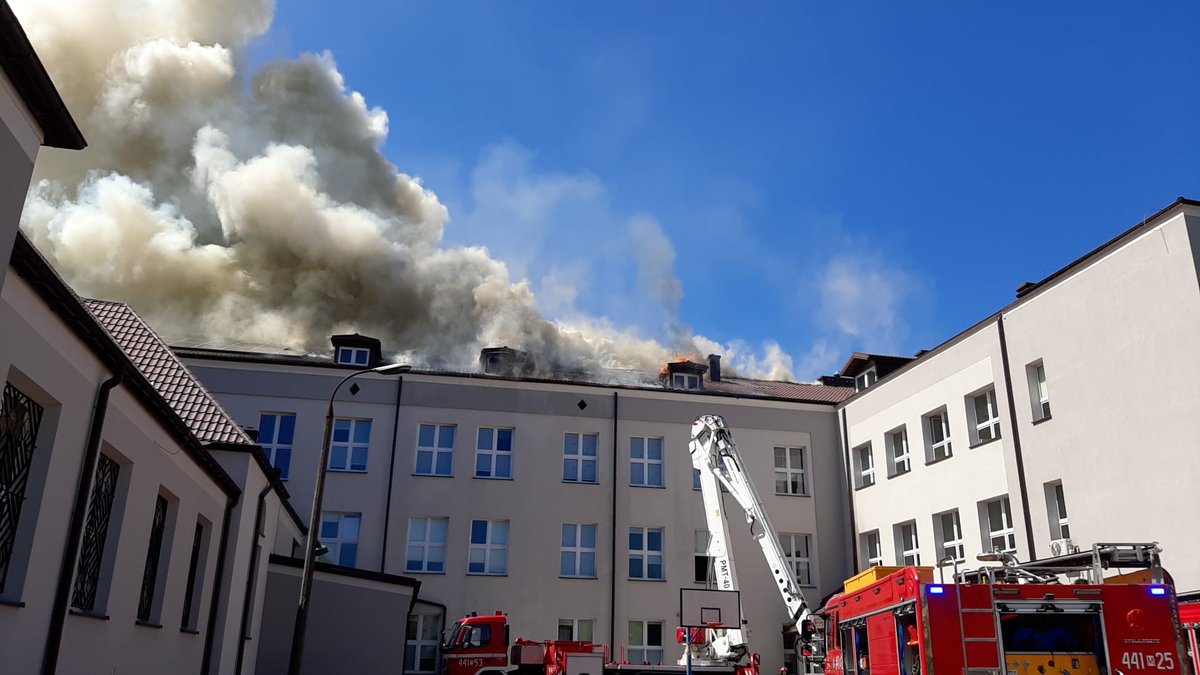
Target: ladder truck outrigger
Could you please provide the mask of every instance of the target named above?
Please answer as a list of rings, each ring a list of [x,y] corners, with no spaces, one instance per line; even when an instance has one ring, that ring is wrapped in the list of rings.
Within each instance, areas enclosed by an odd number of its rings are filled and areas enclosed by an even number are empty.
[[[710,537],[707,555],[712,558],[716,589],[728,591],[738,590],[735,562],[730,552],[728,518],[722,503],[722,486],[742,509],[752,537],[761,549],[787,610],[789,628],[795,627],[793,648],[796,661],[795,672],[802,673],[820,663],[813,638],[816,632],[809,607],[751,478],[746,471],[730,430],[721,416],[708,414],[699,417],[693,422],[689,447],[693,468],[698,470],[706,520]],[[748,646],[741,626],[722,629],[706,629],[707,639],[694,644],[692,639],[685,640],[686,648],[681,664],[690,658],[692,663],[737,664],[748,654]]]

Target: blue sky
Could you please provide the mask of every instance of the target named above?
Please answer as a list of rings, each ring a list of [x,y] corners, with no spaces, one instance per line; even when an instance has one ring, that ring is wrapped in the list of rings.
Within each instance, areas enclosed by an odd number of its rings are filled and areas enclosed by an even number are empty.
[[[1045,276],[1182,195],[1200,197],[1200,163],[1196,162],[1200,9],[1196,3],[1113,3],[945,4],[918,3],[512,2],[396,2],[280,0],[273,30],[252,47],[251,62],[329,50],[350,87],[390,115],[387,155],[401,171],[420,177],[451,210],[445,244],[485,245],[532,285],[548,317],[586,313],[665,341],[675,275],[682,290],[678,318],[696,333],[721,342],[743,340],[756,350],[771,339],[795,358],[797,376],[834,371],[853,349],[907,354],[935,345],[1010,301],[1018,284]]]

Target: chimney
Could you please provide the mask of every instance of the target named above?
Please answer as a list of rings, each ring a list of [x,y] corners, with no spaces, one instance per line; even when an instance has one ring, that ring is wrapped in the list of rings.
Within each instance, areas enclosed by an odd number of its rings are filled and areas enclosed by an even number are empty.
[[[709,377],[711,382],[721,382],[721,376],[720,355],[715,354],[711,354],[707,356],[709,367]]]

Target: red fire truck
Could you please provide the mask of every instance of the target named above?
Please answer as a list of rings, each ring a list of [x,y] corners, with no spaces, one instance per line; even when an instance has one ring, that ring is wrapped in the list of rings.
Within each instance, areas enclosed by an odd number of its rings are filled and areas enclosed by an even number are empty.
[[[932,568],[875,568],[847,581],[844,591],[831,597],[820,613],[825,623],[825,671],[837,675],[987,675],[1124,675],[1192,673],[1186,659],[1178,605],[1172,588],[1164,582],[1157,544],[1098,544],[1090,550],[1022,564],[1009,554],[995,553],[980,558],[1004,563],[952,574],[954,583],[934,583]],[[1144,574],[1104,578],[1106,570],[1143,569]]]
[[[686,666],[627,662],[611,659],[606,646],[584,641],[532,641],[519,638],[510,642],[508,619],[501,611],[491,615],[472,615],[457,621],[447,632],[442,646],[443,658],[442,675],[500,675],[504,674],[529,675],[681,675],[687,671]],[[748,665],[727,666],[693,665],[691,671],[700,675],[759,675],[757,655],[752,655]]]
[[[1193,673],[1200,673],[1200,590],[1186,595],[1181,594],[1179,608],[1181,625],[1184,631],[1184,642],[1188,650]]]

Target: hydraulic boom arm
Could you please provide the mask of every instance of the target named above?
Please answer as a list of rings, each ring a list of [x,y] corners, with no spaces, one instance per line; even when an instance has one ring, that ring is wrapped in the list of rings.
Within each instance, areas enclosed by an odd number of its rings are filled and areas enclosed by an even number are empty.
[[[728,524],[723,511],[719,487],[723,485],[743,509],[752,537],[760,546],[798,634],[804,634],[804,622],[810,615],[806,600],[800,591],[794,572],[781,547],[779,540],[754,486],[745,469],[731,434],[722,417],[715,415],[703,415],[693,422],[689,447],[693,467],[699,471],[704,506],[711,540],[707,555],[713,558],[718,590],[737,590],[737,580],[733,561],[728,546]],[[747,651],[740,626],[729,630],[721,644],[714,644],[719,656],[737,659]]]

